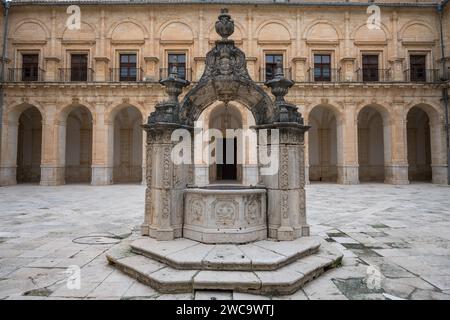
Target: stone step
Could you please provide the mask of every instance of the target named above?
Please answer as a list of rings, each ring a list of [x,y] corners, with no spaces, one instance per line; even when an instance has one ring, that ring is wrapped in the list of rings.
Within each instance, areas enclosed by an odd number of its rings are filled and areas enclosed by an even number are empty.
[[[228,290],[245,293],[279,295],[291,294],[298,290],[307,282],[315,278],[328,269],[340,265],[342,254],[325,242],[321,241],[320,249],[315,253],[292,262],[276,270],[257,271],[223,270],[182,270],[173,268],[163,263],[131,251],[129,244],[121,244],[108,251],[107,258],[110,264],[139,281],[150,286],[163,293],[186,293],[195,290]]]
[[[284,242],[265,240],[242,245],[232,244],[220,244],[216,245],[212,244],[205,244],[184,238],[171,241],[160,241],[147,237],[143,237],[132,242],[131,247],[132,251],[163,263],[175,269],[188,270],[194,269],[199,270],[223,270],[232,271],[236,270],[247,271],[265,271],[278,269],[301,258],[317,252],[320,246],[320,238],[316,237],[306,237],[288,242]]]

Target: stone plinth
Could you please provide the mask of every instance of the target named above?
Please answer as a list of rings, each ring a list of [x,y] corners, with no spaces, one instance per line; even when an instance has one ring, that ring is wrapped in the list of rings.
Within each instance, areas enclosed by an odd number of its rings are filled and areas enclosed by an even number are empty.
[[[262,189],[225,185],[216,185],[203,188],[193,188],[185,190],[184,216],[183,237],[199,241],[205,243],[243,243],[265,239],[267,236],[266,213],[266,190]]]

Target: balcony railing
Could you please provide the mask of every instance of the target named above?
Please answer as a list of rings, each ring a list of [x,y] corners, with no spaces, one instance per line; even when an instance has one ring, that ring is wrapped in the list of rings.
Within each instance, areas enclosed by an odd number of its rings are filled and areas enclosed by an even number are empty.
[[[142,76],[143,76],[143,72],[142,68],[123,67],[121,68],[111,68],[110,71],[110,81],[113,82],[136,82],[143,81]]]
[[[192,69],[190,68],[177,68],[176,71],[178,75],[178,77],[185,80],[192,81]],[[169,68],[160,68],[159,71],[159,81],[168,77],[170,72]]]
[[[10,82],[37,82],[44,81],[45,74],[45,70],[42,69],[38,67],[39,68],[9,68],[8,71],[8,75],[7,80]]]
[[[404,71],[404,78],[406,82],[428,83],[436,83],[442,81],[441,76],[442,78],[442,75],[439,70],[440,69],[408,69]]]
[[[360,82],[389,82],[393,81],[392,73],[392,69],[377,69],[365,68],[361,68],[356,70],[357,77],[357,81]]]
[[[91,82],[95,80],[94,75],[94,70],[91,68],[60,68],[59,71],[59,81],[64,82]]]
[[[341,77],[341,69],[332,69],[322,70],[314,68],[309,68],[308,70],[308,74],[307,81],[312,82],[320,82],[324,83],[328,82],[333,83],[344,81],[343,77]]]
[[[260,68],[259,71],[259,80],[260,82],[264,82],[272,79],[275,77],[275,73],[274,69]],[[292,69],[290,68],[283,68],[283,73],[285,78],[291,80],[292,80]]]

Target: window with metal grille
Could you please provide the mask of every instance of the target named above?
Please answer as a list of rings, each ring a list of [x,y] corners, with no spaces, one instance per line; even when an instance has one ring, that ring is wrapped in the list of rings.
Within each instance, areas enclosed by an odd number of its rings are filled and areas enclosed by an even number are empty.
[[[184,79],[186,79],[186,54],[180,53],[169,53],[168,56],[168,73],[169,75],[172,71],[174,67],[176,67],[177,73],[179,78]]]
[[[374,82],[379,81],[379,59],[378,55],[363,55],[362,59],[362,63],[363,81]]]
[[[426,80],[426,55],[410,55],[410,79],[411,81],[420,82],[425,82]]]
[[[331,56],[328,54],[315,54],[314,57],[314,81],[331,81]]]
[[[22,81],[38,81],[39,77],[39,55],[37,54],[22,54]]]
[[[274,78],[276,70],[277,64],[277,63],[281,63],[281,67],[283,68],[283,55],[281,54],[266,54],[265,59],[265,80],[270,80]]]
[[[137,77],[137,61],[136,54],[120,54],[120,73],[119,77],[120,81],[136,81]]]
[[[70,80],[73,81],[87,81],[88,61],[88,55],[86,54],[73,54],[71,55],[71,59]]]

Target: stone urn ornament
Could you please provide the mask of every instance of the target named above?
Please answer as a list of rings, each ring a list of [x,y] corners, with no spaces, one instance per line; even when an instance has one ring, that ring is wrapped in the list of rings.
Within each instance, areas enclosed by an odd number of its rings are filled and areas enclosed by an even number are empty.
[[[215,24],[215,29],[217,33],[221,36],[222,36],[222,41],[227,41],[229,36],[231,36],[234,32],[234,22],[231,18],[231,17],[228,13],[228,9],[221,9],[221,12],[218,18],[218,20]]]

